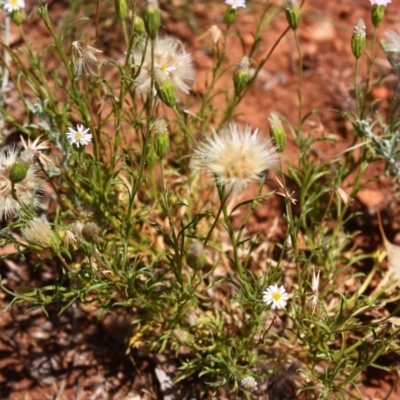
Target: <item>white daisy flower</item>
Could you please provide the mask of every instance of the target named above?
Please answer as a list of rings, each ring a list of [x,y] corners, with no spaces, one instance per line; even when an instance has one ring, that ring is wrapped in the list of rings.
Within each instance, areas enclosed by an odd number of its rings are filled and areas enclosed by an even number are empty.
[[[84,129],[86,128],[82,125],[77,124],[77,130],[72,129],[74,128],[69,127],[69,132],[66,133],[67,138],[71,145],[75,144],[79,148],[80,144],[84,146],[91,142],[92,138],[92,134],[88,133],[88,132],[90,128]]]
[[[24,8],[25,6],[25,1],[23,0],[6,0],[4,6],[3,6],[5,10],[6,11],[10,13]]]
[[[386,6],[391,3],[392,0],[370,0],[371,5]]]
[[[235,192],[239,192],[245,189],[248,183],[260,181],[263,177],[263,172],[275,165],[278,159],[278,155],[270,140],[265,139],[255,130],[252,134],[250,126],[239,127],[233,123],[218,133],[214,132],[213,137],[208,139],[195,150],[194,168],[203,169],[215,175],[218,184],[226,185]]]
[[[272,304],[271,308],[274,309],[281,309],[286,307],[287,302],[288,298],[288,294],[283,286],[274,285],[270,285],[263,293],[263,299],[264,303],[268,306],[268,305]]]
[[[244,0],[225,0],[225,4],[229,5],[234,9],[236,9],[240,7],[246,8],[246,1]]]
[[[154,55],[154,63],[157,68],[165,72],[167,76],[171,79],[176,89],[185,93],[189,93],[189,84],[195,80],[195,71],[193,65],[192,55],[186,52],[182,43],[178,40],[168,37],[156,39]],[[136,78],[139,90],[144,91],[148,91],[151,83],[151,48],[148,44],[139,75]],[[142,57],[143,49],[141,48],[136,50],[133,54],[134,61],[136,65],[140,65]]]

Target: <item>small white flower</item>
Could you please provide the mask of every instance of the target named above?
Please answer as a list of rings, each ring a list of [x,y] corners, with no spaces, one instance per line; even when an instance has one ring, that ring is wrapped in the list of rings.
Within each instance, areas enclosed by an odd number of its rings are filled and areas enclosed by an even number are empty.
[[[72,129],[74,128],[69,127],[69,132],[66,133],[67,138],[71,145],[74,144],[79,148],[80,144],[84,146],[91,142],[92,138],[92,134],[88,133],[88,132],[90,128],[85,129],[83,125],[77,125],[77,130]]]
[[[236,9],[240,7],[246,8],[246,1],[244,0],[225,0],[225,2],[226,4],[231,6],[234,9]]]
[[[214,132],[213,137],[208,139],[195,150],[194,168],[206,170],[216,176],[217,183],[223,185],[227,185],[229,189],[239,192],[246,188],[249,182],[256,182],[261,180],[263,176],[263,172],[275,165],[278,158],[275,148],[270,141],[265,139],[258,133],[258,129],[252,133],[249,125],[242,127],[232,124],[222,130],[218,133]]]
[[[257,381],[252,376],[248,376],[241,380],[241,386],[246,390],[251,392],[257,389]]]
[[[6,11],[10,13],[16,11],[25,7],[25,1],[23,0],[6,0],[4,6],[3,6],[5,10]]]
[[[288,298],[288,294],[283,286],[278,287],[278,285],[270,285],[263,293],[263,300],[266,305],[268,305],[272,304],[271,308],[274,309],[281,309],[286,307],[287,302]]]
[[[379,5],[377,6],[383,5],[381,6],[386,6],[391,3],[392,0],[370,0],[371,5]]]

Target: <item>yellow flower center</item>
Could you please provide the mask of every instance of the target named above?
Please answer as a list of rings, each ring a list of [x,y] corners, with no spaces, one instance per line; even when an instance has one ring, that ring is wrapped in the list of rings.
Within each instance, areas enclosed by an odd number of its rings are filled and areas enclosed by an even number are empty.
[[[76,140],[79,141],[83,138],[83,136],[81,132],[76,132],[75,137]]]
[[[18,0],[11,0],[10,3],[12,6],[18,6]]]
[[[280,292],[274,292],[272,295],[272,297],[274,301],[278,301],[281,300],[282,297]]]
[[[160,65],[160,69],[164,72],[168,72],[168,65],[165,63],[164,63]]]

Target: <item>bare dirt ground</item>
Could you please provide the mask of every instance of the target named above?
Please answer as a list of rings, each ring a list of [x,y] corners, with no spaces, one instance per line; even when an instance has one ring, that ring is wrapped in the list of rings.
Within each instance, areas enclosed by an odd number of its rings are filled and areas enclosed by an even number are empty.
[[[212,397],[196,379],[174,387],[169,391],[165,387],[163,375],[177,368],[174,354],[144,355],[137,351],[126,352],[123,335],[128,332],[128,321],[123,315],[113,314],[103,318],[94,307],[72,306],[60,316],[60,306],[54,305],[47,310],[48,316],[41,310],[30,310],[26,304],[20,304],[0,314],[0,399],[18,400],[65,399],[207,399]],[[367,31],[372,32],[370,20],[370,4],[368,0],[307,0],[304,5],[300,34],[302,51],[304,55],[304,112],[319,109],[304,125],[304,133],[316,135],[336,135],[337,148],[315,148],[319,157],[328,157],[345,148],[350,139],[345,121],[333,109],[354,109],[354,97],[352,85],[354,65],[350,44],[353,27],[360,16],[366,21]],[[267,132],[270,112],[275,110],[286,116],[292,123],[296,123],[298,102],[297,93],[298,82],[296,53],[293,35],[288,34],[283,40],[239,108],[237,119]],[[194,90],[200,93],[203,89],[205,73],[214,62],[205,48],[208,36],[202,36],[213,23],[223,28],[223,14],[226,7],[221,0],[209,2],[191,1],[189,12],[180,1],[162,2],[164,33],[179,37],[193,53],[199,77]],[[358,239],[361,246],[369,251],[382,245],[372,207],[378,205],[386,216],[386,230],[391,241],[400,227],[399,208],[393,206],[389,180],[369,185],[352,206],[363,213],[356,223],[363,233]],[[31,262],[40,262],[31,258],[0,262],[0,270],[4,285],[12,289],[22,286],[40,286],[53,280],[55,266],[48,263],[33,271]],[[362,399],[400,399],[400,389],[396,389],[399,378],[395,372],[372,370],[366,371],[361,381]],[[282,216],[282,205],[278,199],[269,203],[268,209],[259,209],[251,222],[249,230],[270,232],[275,217]],[[124,51],[120,32],[117,28],[113,34],[100,35],[96,43],[97,48],[104,48],[104,58],[119,59]],[[253,43],[254,15],[241,11],[234,28],[240,29],[246,49]],[[261,58],[288,24],[282,12],[265,34],[263,48],[257,55]],[[35,32],[35,47],[49,42],[49,37],[35,14],[24,22],[24,33]],[[385,29],[394,29],[400,21],[399,0],[395,0],[386,10],[386,18],[380,33],[381,38]],[[374,92],[374,98],[383,100],[376,106],[385,108],[385,98],[392,94],[394,78],[389,75]],[[228,57],[232,63],[238,62],[244,53],[238,37],[230,38]],[[49,9],[54,23],[69,8],[66,1],[49,1]],[[378,52],[377,62],[384,72],[389,72],[390,68],[382,52]],[[12,297],[0,292],[0,308],[5,309]],[[15,29],[12,44],[14,48],[22,45],[21,35]],[[284,153],[291,159],[298,154],[292,142]],[[100,14],[100,24],[110,24],[109,15]],[[27,15],[35,8],[35,1],[27,1]],[[400,357],[387,358],[387,365],[398,364]],[[260,8],[261,1],[254,1],[248,6],[256,10]],[[282,239],[282,233],[275,227],[274,240]],[[295,398],[291,392],[287,394],[274,400]],[[375,163],[371,176],[381,167]],[[93,22],[95,15],[87,15]],[[268,399],[266,394],[259,399]],[[227,398],[221,393],[220,398]]]

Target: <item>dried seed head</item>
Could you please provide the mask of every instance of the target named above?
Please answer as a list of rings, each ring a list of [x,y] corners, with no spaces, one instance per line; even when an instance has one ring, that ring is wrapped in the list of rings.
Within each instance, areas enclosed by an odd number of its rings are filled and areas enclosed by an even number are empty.
[[[74,73],[78,79],[83,75],[91,76],[94,72],[94,68],[98,65],[99,61],[96,56],[96,53],[101,53],[102,51],[92,46],[95,40],[89,39],[86,35],[80,40],[72,42],[72,58],[74,66]]]
[[[5,151],[0,151],[0,219],[12,217],[20,211],[21,204],[27,208],[31,206],[34,208],[38,207],[37,193],[40,189],[40,184],[41,180],[38,168],[34,163],[28,162],[26,163],[18,157],[18,151],[15,147]]]
[[[92,222],[84,224],[84,225],[82,229],[82,234],[83,238],[89,242],[94,242],[97,237],[99,230],[99,228],[97,224]]]
[[[50,142],[46,140],[41,142],[40,141],[41,135],[33,141],[28,137],[27,143],[23,137],[24,136],[19,136],[23,146],[23,149],[20,155],[20,158],[25,161],[38,162],[47,170],[51,169],[51,165],[56,165],[55,160],[51,157],[48,156],[41,151],[46,150],[50,148]]]
[[[250,392],[257,390],[257,381],[252,376],[248,376],[241,380],[241,385],[243,388],[244,389]]]
[[[175,89],[189,94],[189,84],[195,80],[195,71],[193,65],[192,55],[185,51],[183,44],[178,40],[169,37],[157,38],[154,51],[154,60],[156,72],[159,74],[158,80],[168,77],[172,81]],[[152,60],[150,46],[147,46],[142,65],[137,79],[138,89],[147,93],[151,88],[151,82]],[[136,49],[132,58],[138,62],[143,58],[142,49]]]
[[[22,235],[27,242],[37,245],[43,248],[50,248],[55,247],[57,242],[50,225],[45,216],[37,217],[28,222],[22,230]]]
[[[243,191],[249,182],[257,182],[261,180],[264,172],[275,165],[278,159],[278,155],[275,148],[270,141],[265,139],[260,135],[257,130],[252,133],[249,125],[243,127],[232,124],[218,133],[215,131],[213,137],[208,139],[195,150],[194,168],[203,169],[213,174],[216,178],[217,183],[225,186],[237,192]]]

